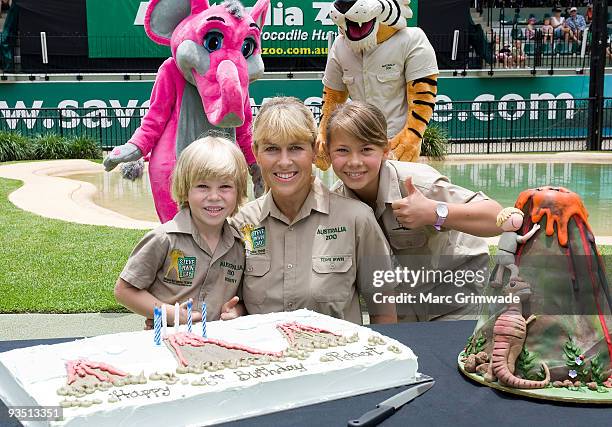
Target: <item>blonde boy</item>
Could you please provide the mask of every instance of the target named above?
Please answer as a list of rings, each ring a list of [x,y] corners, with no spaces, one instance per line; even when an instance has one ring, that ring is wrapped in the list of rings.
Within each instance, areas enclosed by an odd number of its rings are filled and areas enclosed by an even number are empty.
[[[118,279],[115,288],[115,296],[118,302],[134,312],[147,318],[146,326],[150,328],[154,305],[181,303],[180,322],[185,323],[187,318],[186,301],[191,297],[194,302],[193,322],[201,321],[202,301],[207,303],[207,320],[230,319],[243,314],[244,309],[237,296],[241,285],[244,266],[244,252],[239,233],[226,222],[227,217],[235,214],[246,198],[248,168],[242,153],[235,144],[221,137],[206,137],[192,143],[182,153],[177,162],[172,179],[172,194],[180,209],[173,219],[146,234],[133,251]],[[174,310],[167,309],[169,325],[175,323]]]

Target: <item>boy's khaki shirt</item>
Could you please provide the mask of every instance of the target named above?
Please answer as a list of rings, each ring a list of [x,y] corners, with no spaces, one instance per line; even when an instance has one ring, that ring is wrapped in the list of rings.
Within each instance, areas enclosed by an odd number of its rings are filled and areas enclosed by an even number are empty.
[[[364,294],[370,313],[376,313],[376,304],[371,303],[370,295],[379,290],[372,287],[372,271],[392,269],[392,262],[389,247],[369,207],[362,203],[331,192],[316,178],[310,192],[294,220],[290,221],[277,207],[270,192],[243,207],[231,221],[242,232],[246,249],[246,264],[243,289],[244,302],[249,314],[288,311],[304,308],[360,324],[362,320],[358,292]]]
[[[194,310],[200,311],[203,299],[207,305],[207,320],[219,320],[222,305],[238,293],[241,284],[244,267],[244,251],[240,234],[225,221],[221,238],[213,255],[204,240],[202,240],[191,218],[190,209],[184,208],[170,221],[147,233],[132,252],[120,276],[124,280],[136,288],[145,289],[158,299],[168,304],[182,303],[193,297]]]

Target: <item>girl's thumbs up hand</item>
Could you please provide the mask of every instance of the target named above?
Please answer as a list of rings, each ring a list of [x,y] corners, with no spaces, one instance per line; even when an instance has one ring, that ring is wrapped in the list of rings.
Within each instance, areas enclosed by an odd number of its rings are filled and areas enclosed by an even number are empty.
[[[412,183],[412,177],[409,177],[404,183],[406,190],[406,197],[395,201],[392,204],[393,212],[400,226],[410,229],[414,229],[422,226],[435,224],[436,218],[435,210],[436,206],[436,202],[425,197],[419,189]]]

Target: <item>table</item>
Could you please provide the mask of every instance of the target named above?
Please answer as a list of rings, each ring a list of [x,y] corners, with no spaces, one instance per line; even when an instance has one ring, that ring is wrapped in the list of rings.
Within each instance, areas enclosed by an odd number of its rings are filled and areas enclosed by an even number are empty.
[[[393,426],[474,426],[499,427],[510,426],[559,427],[580,425],[589,427],[612,426],[612,408],[608,406],[586,405],[563,405],[552,402],[524,399],[500,392],[473,382],[464,377],[457,369],[457,357],[475,326],[474,321],[456,321],[374,326],[374,329],[411,347],[419,358],[419,371],[434,377],[437,383],[433,388],[404,407],[380,426],[386,427]],[[228,427],[279,426],[345,426],[348,419],[358,417],[381,401],[406,388],[401,387],[252,418],[224,424]],[[0,352],[36,344],[51,344],[65,340],[45,340],[0,342]],[[6,420],[6,407],[0,403],[0,426],[18,426],[15,421],[10,425]]]

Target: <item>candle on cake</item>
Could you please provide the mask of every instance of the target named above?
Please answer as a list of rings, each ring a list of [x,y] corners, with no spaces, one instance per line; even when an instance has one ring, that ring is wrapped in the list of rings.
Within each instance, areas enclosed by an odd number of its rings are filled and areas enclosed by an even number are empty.
[[[206,303],[204,302],[202,302],[202,335],[205,339],[207,337],[206,328],[206,320],[207,312]]]
[[[167,335],[167,326],[168,322],[167,315],[167,308],[165,304],[162,304],[161,309],[162,329],[162,336],[164,339]]]
[[[192,331],[192,312],[193,300],[190,298],[187,303],[187,332],[191,333]]]
[[[156,304],[154,307],[154,341],[156,345],[161,345],[161,328],[162,320],[161,322],[162,314],[161,309]]]
[[[175,333],[177,333],[179,332],[180,320],[180,306],[178,302],[176,302],[174,308],[174,323]]]

